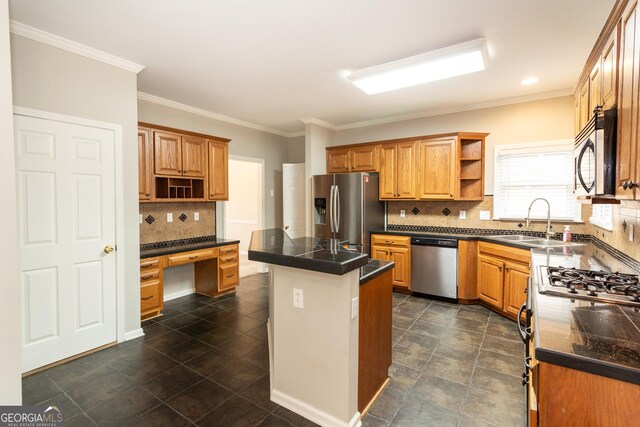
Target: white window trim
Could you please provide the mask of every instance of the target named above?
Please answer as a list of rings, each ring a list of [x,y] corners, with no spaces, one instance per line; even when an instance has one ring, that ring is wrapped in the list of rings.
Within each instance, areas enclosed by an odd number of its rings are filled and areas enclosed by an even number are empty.
[[[522,221],[527,219],[523,217],[514,217],[498,216],[495,207],[495,199],[497,191],[499,179],[498,156],[506,151],[517,151],[529,149],[528,153],[534,153],[538,148],[540,152],[547,152],[554,148],[563,149],[570,149],[572,152],[574,148],[574,140],[568,139],[561,139],[557,140],[551,140],[516,144],[500,145],[494,146],[493,167],[494,207],[492,220],[499,221]],[[576,208],[574,218],[562,217],[551,217],[551,222],[576,223],[585,223],[582,219],[580,201],[576,198]],[[546,217],[544,218],[535,217],[530,219],[533,222],[546,221]]]

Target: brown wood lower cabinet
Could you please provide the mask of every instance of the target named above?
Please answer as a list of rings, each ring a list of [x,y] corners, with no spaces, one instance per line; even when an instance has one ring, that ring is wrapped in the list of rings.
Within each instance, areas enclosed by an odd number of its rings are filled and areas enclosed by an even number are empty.
[[[507,316],[515,319],[521,306],[526,300],[527,283],[530,276],[530,251],[492,243],[478,242],[478,266],[477,270],[478,290],[478,298],[485,304]]]
[[[371,235],[371,242],[372,252],[371,257],[375,259],[390,261],[394,261],[395,265],[392,271],[392,284],[397,287],[408,290],[410,289],[411,275],[411,254],[410,237],[406,236],[384,235]]]
[[[359,335],[358,370],[358,411],[363,412],[388,380],[388,371],[392,360],[392,272],[389,271],[361,285],[359,291]]]
[[[237,243],[216,247],[177,253],[150,258],[144,258],[140,260],[140,287],[141,319],[147,319],[159,316],[163,308],[163,272],[164,268],[194,263],[194,273],[196,293],[214,297],[233,291],[239,284],[239,249]]]

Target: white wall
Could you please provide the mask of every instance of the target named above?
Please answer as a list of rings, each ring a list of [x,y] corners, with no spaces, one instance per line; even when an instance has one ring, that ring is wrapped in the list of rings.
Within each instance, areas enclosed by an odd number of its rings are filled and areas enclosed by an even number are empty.
[[[0,211],[0,221],[3,225],[2,240],[0,247],[0,271],[2,275],[0,282],[0,341],[2,348],[0,352],[0,405],[18,405],[22,404],[21,381],[21,344],[19,271],[15,171],[13,131],[10,43],[9,28],[8,2],[0,2],[0,183],[0,198],[3,202],[3,207]]]
[[[335,132],[331,130],[314,123],[305,123],[305,158],[309,160],[305,162],[305,176],[306,184],[305,188],[306,198],[306,227],[308,236],[312,236],[312,226],[313,222],[311,176],[326,174],[326,147],[334,145]]]
[[[497,145],[564,139],[573,139],[574,100],[571,96],[557,98],[443,115],[339,131],[335,133],[334,145],[342,145],[373,141],[461,131],[490,133],[486,140],[485,163],[485,194],[493,194],[493,148]],[[325,163],[325,159],[313,157],[313,161]]]
[[[122,155],[124,204],[122,208],[124,215],[124,242],[118,242],[118,251],[124,251],[124,265],[117,268],[124,268],[125,292],[125,332],[134,331],[140,328],[139,279],[139,241],[137,185],[129,185],[138,181],[137,136],[137,78],[136,74],[20,36],[11,35],[11,52],[13,83],[13,105],[112,123],[121,125],[123,129],[123,151]]]
[[[288,143],[288,150],[287,163],[305,163],[305,136],[301,136],[299,137],[289,138]]]
[[[146,101],[138,101],[138,109],[139,121],[231,139],[229,146],[229,155],[237,156],[265,159],[265,228],[281,227],[282,223],[282,164],[287,161],[287,138],[221,121]],[[226,232],[226,239],[235,237]],[[270,196],[270,190],[274,190],[274,197]]]

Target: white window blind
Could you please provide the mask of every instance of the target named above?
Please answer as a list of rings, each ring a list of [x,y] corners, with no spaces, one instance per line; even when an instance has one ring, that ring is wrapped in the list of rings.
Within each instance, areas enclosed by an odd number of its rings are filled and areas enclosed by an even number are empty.
[[[613,206],[606,204],[597,204],[592,206],[592,214],[589,219],[591,223],[601,228],[611,231],[613,230]]]
[[[528,208],[532,201],[537,198],[544,198],[548,200],[551,206],[551,218],[557,220],[575,220],[578,212],[576,199],[573,194],[574,176],[573,142],[563,143],[544,143],[532,145],[504,147],[496,147],[495,164],[494,199],[494,217],[498,219],[521,219],[526,217]],[[540,219],[546,219],[547,213],[547,205],[541,200],[532,205],[531,218]]]

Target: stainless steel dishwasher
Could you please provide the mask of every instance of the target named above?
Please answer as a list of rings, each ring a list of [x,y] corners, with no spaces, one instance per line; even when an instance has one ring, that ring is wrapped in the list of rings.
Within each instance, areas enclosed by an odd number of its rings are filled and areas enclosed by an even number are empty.
[[[411,290],[417,296],[421,296],[453,302],[457,302],[457,251],[458,243],[456,239],[419,237],[412,237],[411,242]]]

